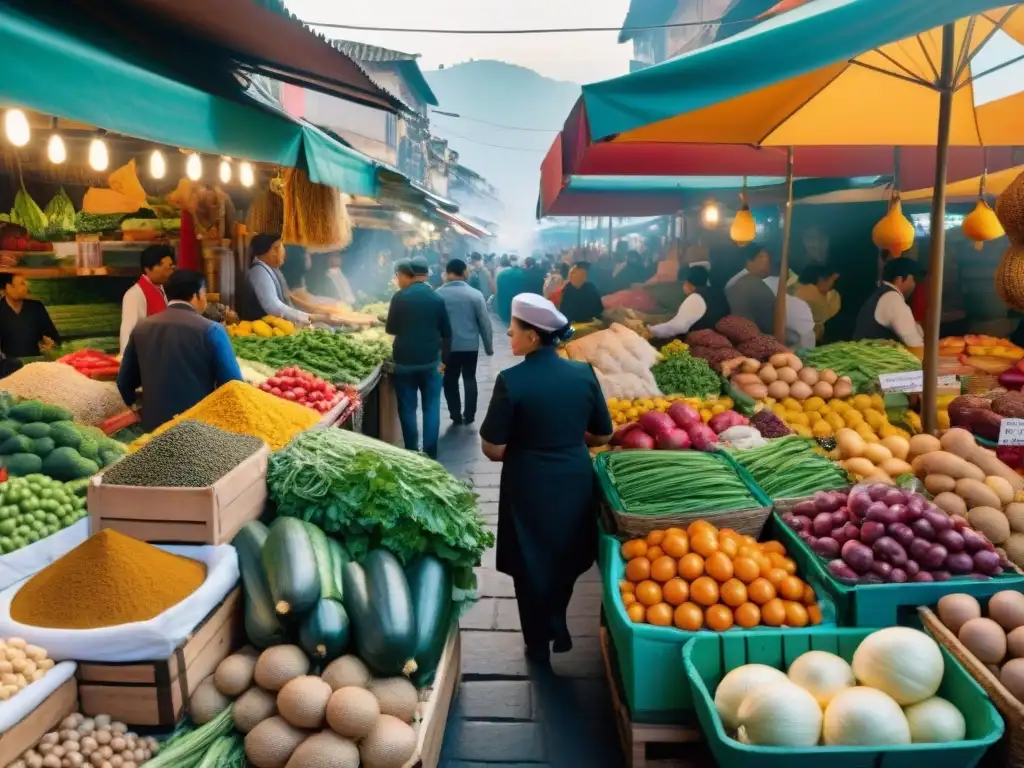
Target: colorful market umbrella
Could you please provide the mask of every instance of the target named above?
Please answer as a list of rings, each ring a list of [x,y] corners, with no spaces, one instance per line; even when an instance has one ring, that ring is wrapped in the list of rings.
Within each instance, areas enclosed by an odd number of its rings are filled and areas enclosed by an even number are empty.
[[[1018,43],[1024,42],[1024,14],[1020,4],[1004,5],[982,0],[815,0],[726,40],[650,68],[582,89],[594,137],[620,142],[655,141],[744,144],[787,147],[791,161],[795,147],[829,145],[935,146],[937,154],[932,214],[928,316],[925,336],[924,421],[930,431],[936,427],[936,380],[944,240],[945,187],[949,146],[1011,146],[1020,142],[1020,125],[1024,124],[1024,97],[1017,95],[978,107],[975,98],[975,83],[987,75],[1004,70],[1021,60]],[[782,252],[782,273],[788,272],[788,236]],[[780,296],[775,322],[784,321],[784,296]]]

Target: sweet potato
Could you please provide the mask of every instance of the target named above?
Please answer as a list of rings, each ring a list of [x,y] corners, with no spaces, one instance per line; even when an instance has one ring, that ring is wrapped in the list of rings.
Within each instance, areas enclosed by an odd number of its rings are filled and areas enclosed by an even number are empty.
[[[925,477],[923,482],[927,491],[934,496],[943,493],[951,493],[955,491],[956,481],[954,478],[941,474],[932,474]]]
[[[956,480],[964,478],[972,479],[980,482],[984,480],[985,474],[981,469],[959,456],[944,450],[933,452],[917,457],[912,464],[916,466],[915,472],[920,476],[923,471],[925,476],[933,474],[944,474]]]
[[[910,450],[908,455],[912,458],[943,449],[939,440],[930,434],[920,434],[910,438],[909,444]]]
[[[951,492],[944,492],[939,494],[933,499],[933,503],[949,515],[955,515],[966,516],[967,512],[967,506],[962,498]]]
[[[963,478],[956,481],[955,493],[963,499],[970,510],[976,507],[992,507],[1002,509],[1002,504],[996,493],[984,483],[967,478]]]
[[[1024,479],[988,450],[976,444],[972,434],[966,430],[954,428],[946,431],[941,438],[941,443],[944,450],[952,453],[971,463],[982,471],[983,477],[974,479],[984,480],[984,476],[994,475],[1003,478],[1008,482],[1015,493],[1024,489]]]

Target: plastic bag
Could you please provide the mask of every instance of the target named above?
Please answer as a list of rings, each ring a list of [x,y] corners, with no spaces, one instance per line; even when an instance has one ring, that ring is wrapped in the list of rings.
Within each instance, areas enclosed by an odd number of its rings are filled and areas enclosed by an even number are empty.
[[[6,555],[0,557],[0,591],[33,575],[46,567],[89,538],[89,519],[82,519],[62,531]]]
[[[73,662],[66,661],[57,664],[39,680],[25,687],[10,699],[0,702],[0,734],[5,733],[35,711],[38,707],[62,685],[75,675],[78,666]]]
[[[19,637],[48,651],[49,657],[57,661],[70,660],[104,662],[125,662],[164,659],[170,655],[239,582],[239,568],[236,550],[230,545],[214,546],[160,546],[164,551],[203,562],[208,566],[206,580],[197,590],[182,601],[151,620],[85,630],[44,628],[20,624],[12,619],[10,613],[11,604],[24,580],[0,592],[0,637]]]

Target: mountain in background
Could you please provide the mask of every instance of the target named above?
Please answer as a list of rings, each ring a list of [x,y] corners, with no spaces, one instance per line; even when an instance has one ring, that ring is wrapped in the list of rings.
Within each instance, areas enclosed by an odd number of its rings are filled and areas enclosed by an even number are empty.
[[[439,110],[460,114],[459,119],[431,112],[431,133],[449,140],[450,147],[459,154],[460,163],[480,174],[498,189],[505,208],[505,221],[501,222],[502,248],[528,252],[531,237],[536,228],[535,212],[539,188],[541,162],[580,93],[579,85],[549,79],[527,68],[493,60],[476,60],[424,73],[439,102]]]

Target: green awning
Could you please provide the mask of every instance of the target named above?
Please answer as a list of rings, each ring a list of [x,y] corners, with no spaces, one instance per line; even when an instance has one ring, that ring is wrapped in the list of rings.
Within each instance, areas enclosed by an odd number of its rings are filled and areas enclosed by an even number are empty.
[[[376,163],[327,136],[314,127],[240,96],[238,101],[211,94],[118,57],[82,39],[5,6],[0,6],[0,68],[5,77],[1,106],[17,106],[95,126],[132,137],[245,160],[306,168],[313,182],[329,184],[353,195],[375,196],[377,190]]]

